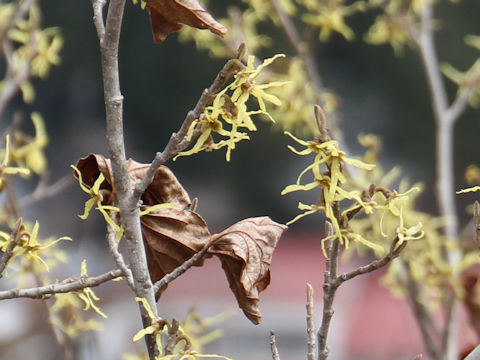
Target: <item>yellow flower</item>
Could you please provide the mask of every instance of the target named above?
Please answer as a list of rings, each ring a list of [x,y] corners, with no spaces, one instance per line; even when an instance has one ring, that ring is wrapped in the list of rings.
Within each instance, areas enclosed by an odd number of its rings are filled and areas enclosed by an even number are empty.
[[[403,212],[401,209],[400,213],[399,218],[400,223],[396,231],[398,238],[397,247],[401,246],[405,241],[414,240],[418,240],[424,237],[425,234],[423,230],[423,224],[420,222],[413,226],[408,228],[404,226]]]
[[[36,221],[31,232],[32,233],[25,233],[25,236],[20,237],[16,248],[11,259],[11,261],[15,258],[20,256],[24,256],[24,259],[30,262],[38,261],[44,266],[47,271],[51,270],[50,269],[47,263],[40,255],[40,254],[44,253],[46,249],[51,248],[59,242],[65,240],[72,241],[71,237],[61,237],[55,240],[50,241],[43,245],[38,242],[38,235],[39,225]]]
[[[283,195],[296,191],[308,191],[320,187],[323,191],[323,198],[318,205],[309,205],[299,204],[299,210],[307,210],[304,214],[295,218],[287,224],[294,222],[304,216],[323,210],[326,216],[332,223],[334,230],[334,236],[343,242],[343,238],[341,229],[333,210],[334,203],[338,202],[344,199],[354,200],[358,205],[362,206],[367,213],[371,212],[371,206],[362,201],[359,193],[354,191],[347,191],[340,186],[346,179],[342,172],[342,163],[346,163],[358,168],[369,170],[373,169],[375,165],[365,163],[359,160],[348,158],[343,151],[339,151],[338,142],[333,140],[323,142],[313,141],[305,141],[297,138],[289,132],[284,133],[301,145],[306,148],[302,150],[298,150],[291,146],[288,146],[291,151],[299,155],[304,156],[314,153],[315,155],[313,163],[305,168],[298,176],[295,184],[287,186],[281,193]],[[303,176],[310,171],[313,176],[313,181],[306,184],[301,184]]]
[[[462,194],[471,192],[475,192],[480,191],[480,186],[475,186],[473,187],[472,187],[464,189],[461,190],[456,192],[456,194]]]
[[[30,175],[30,170],[22,167],[15,167],[9,166],[10,162],[10,135],[6,135],[6,141],[5,150],[3,160],[0,166],[0,191],[2,190],[5,184],[5,175],[13,175],[18,174],[26,176]]]
[[[12,151],[12,156],[15,160],[17,162],[39,175],[43,173],[47,167],[47,161],[44,153],[44,149],[48,143],[48,138],[43,118],[38,112],[32,112],[31,117],[35,131],[35,136],[32,140]]]
[[[85,287],[87,288],[83,288],[82,292],[78,293],[78,297],[84,302],[84,306],[83,310],[87,311],[91,308],[98,314],[104,318],[107,318],[107,315],[101,311],[99,307],[94,302],[99,300],[99,299],[90,287]],[[81,278],[86,279],[88,278],[87,263],[85,259],[81,262]]]
[[[156,340],[157,344],[161,349],[162,345],[161,337],[164,327],[168,325],[168,322],[164,320],[159,317],[155,316],[149,304],[145,298],[136,297],[134,300],[141,303],[151,321],[151,325],[150,325],[143,329],[137,332],[133,337],[133,341],[135,342],[147,335],[156,334]]]
[[[120,226],[113,220],[108,212],[109,211],[119,212],[119,208],[114,206],[106,205],[102,205],[103,197],[101,193],[100,188],[105,179],[105,178],[102,172],[95,181],[92,187],[90,188],[83,183],[81,171],[73,165],[71,165],[78,177],[79,185],[81,189],[92,197],[85,204],[84,213],[78,216],[83,220],[87,219],[89,215],[92,208],[96,205],[96,209],[100,211],[108,225],[112,227],[117,233],[117,240],[120,240],[122,236],[124,231],[123,226]]]
[[[51,323],[63,331],[69,337],[74,338],[84,331],[96,331],[101,329],[101,323],[92,318],[85,321],[78,310],[84,307],[83,301],[79,298],[78,293],[61,293],[59,294],[55,294],[55,301],[51,308],[51,315],[50,319]]]
[[[404,45],[410,43],[410,38],[403,28],[389,16],[381,15],[375,19],[374,24],[370,28],[364,38],[366,42],[375,45],[381,45],[389,43],[392,47],[396,55],[401,55],[403,51]]]
[[[351,28],[346,25],[345,21],[345,17],[350,16],[366,9],[366,4],[362,1],[358,1],[346,6],[343,4],[343,0],[331,0],[329,1],[304,1],[305,4],[310,11],[311,12],[302,16],[302,20],[307,23],[320,28],[319,38],[323,42],[328,40],[333,32],[338,32],[347,40],[353,40],[355,35]]]
[[[249,134],[240,130],[256,131],[256,127],[252,119],[253,115],[263,114],[274,123],[273,119],[266,109],[266,101],[278,106],[282,103],[277,96],[267,93],[266,89],[281,86],[286,82],[272,82],[264,84],[257,84],[256,79],[262,70],[276,59],[286,55],[280,54],[266,60],[255,68],[253,56],[249,56],[246,67],[236,74],[234,81],[217,94],[211,106],[206,107],[202,115],[192,123],[187,133],[187,140],[191,141],[196,137],[196,141],[191,149],[179,153],[174,159],[183,156],[188,156],[203,151],[209,151],[227,147],[226,156],[226,161],[230,161],[231,152],[241,140],[249,140]],[[249,111],[247,105],[247,101],[254,96],[260,109]],[[214,136],[220,136],[222,140],[215,140]]]

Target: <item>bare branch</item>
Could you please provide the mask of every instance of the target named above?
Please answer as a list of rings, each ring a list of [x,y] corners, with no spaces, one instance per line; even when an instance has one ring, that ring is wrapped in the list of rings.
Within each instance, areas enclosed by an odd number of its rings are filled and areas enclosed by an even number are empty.
[[[375,260],[368,264],[360,267],[347,273],[345,273],[336,278],[335,281],[336,286],[340,286],[344,281],[350,280],[359,275],[367,274],[368,273],[380,269],[388,264],[394,259],[399,256],[401,252],[407,244],[407,242],[403,242],[401,245],[397,246],[398,238],[395,238],[392,243],[391,249],[388,254],[383,257],[379,259]]]
[[[2,254],[0,258],[0,278],[3,277],[3,273],[9,261],[13,257],[13,252],[18,243],[19,238],[22,234],[23,224],[22,218],[19,218],[16,222],[11,233],[10,237],[10,241],[6,249]]]
[[[124,234],[128,259],[134,279],[134,290],[136,297],[145,298],[155,316],[157,312],[153,288],[148,270],[144,245],[141,230],[138,199],[134,198],[127,170],[123,130],[123,98],[120,88],[118,60],[118,53],[120,34],[125,4],[125,0],[111,0],[109,4],[104,31],[101,25],[102,16],[101,11],[101,0],[93,2],[96,25],[100,42],[106,115],[107,141],[108,150],[111,161],[114,183],[121,220],[125,230]],[[154,335],[146,335],[145,339],[150,359],[154,359],[159,354]],[[151,326],[151,320],[144,307],[139,305],[144,327]]]
[[[474,206],[474,213],[473,215],[475,228],[476,236],[476,244],[479,249],[480,249],[480,203],[477,201],[475,201]]]
[[[453,127],[455,122],[466,107],[466,93],[461,94],[449,108],[446,89],[442,77],[434,43],[433,30],[433,3],[425,3],[422,10],[420,30],[416,39],[427,77],[432,99],[434,114],[437,126],[436,135],[436,148],[437,162],[436,166],[437,178],[437,199],[440,210],[440,215],[446,219],[444,230],[447,237],[454,241],[458,239],[458,222],[454,188],[454,131]],[[451,320],[446,326],[445,333],[449,335],[446,343],[447,359],[455,359],[458,353],[457,349],[458,345],[455,330],[457,326],[456,313],[456,302],[452,293],[445,310]],[[444,256],[452,266],[457,264],[461,257],[460,250],[448,250],[444,249]],[[424,337],[425,342],[430,341]],[[412,299],[413,303],[417,301]],[[427,347],[431,345],[426,343]]]
[[[420,292],[416,283],[411,277],[408,265],[404,263],[406,270],[406,287],[413,310],[419,326],[426,349],[432,359],[439,359],[443,358],[442,353],[437,345],[435,344],[434,337],[440,338],[438,327],[434,322],[432,316],[428,311],[424,304],[420,301]]]
[[[26,62],[25,62],[21,68],[15,70],[11,68],[9,63],[7,60],[7,67],[6,76],[4,80],[2,91],[0,93],[0,115],[4,112],[6,107],[8,103],[18,92],[21,84],[27,80],[31,76],[30,70],[31,58]]]
[[[280,360],[280,358],[276,344],[275,334],[273,330],[271,330],[270,333],[270,344],[272,356],[272,360]]]
[[[134,195],[135,199],[139,200],[143,193],[153,180],[155,174],[158,168],[171,158],[183,150],[189,145],[189,141],[186,141],[185,137],[190,126],[195,119],[198,119],[205,109],[213,100],[216,95],[228,80],[244,67],[240,60],[236,59],[231,59],[222,68],[209,88],[204,90],[194,109],[189,111],[178,132],[172,135],[164,150],[156,154],[155,158],[142,181],[136,185]]]
[[[95,26],[100,43],[102,43],[104,39],[105,35],[105,27],[103,15],[103,8],[104,8],[106,4],[106,0],[92,0],[92,5],[94,14],[93,17],[93,22]]]
[[[300,57],[304,63],[310,79],[311,79],[317,93],[318,102],[323,103],[321,96],[325,89],[320,75],[318,72],[315,60],[309,49],[308,44],[302,41],[302,40],[295,25],[287,14],[286,14],[278,0],[270,0],[275,11],[280,20],[281,26],[294,50]]]
[[[311,284],[307,283],[307,304],[306,308],[307,312],[307,360],[315,360],[316,346],[315,334],[314,313],[314,305],[313,288]]]
[[[326,269],[324,274],[323,295],[323,305],[322,320],[320,328],[318,332],[318,360],[324,360],[328,358],[329,350],[327,346],[327,341],[331,320],[334,313],[333,304],[334,296],[339,285],[335,286],[334,282],[336,278],[338,253],[339,251],[339,242],[333,239],[328,247],[328,258],[326,264]],[[326,236],[330,236],[333,229],[331,229]]]
[[[196,253],[183,263],[175,269],[169,273],[165,275],[159,280],[154,284],[154,293],[156,294],[161,291],[171,282],[187,271],[190,268],[196,264],[205,254],[217,239],[217,238],[213,237],[200,251]]]
[[[5,77],[3,81],[2,91],[0,93],[0,114],[3,113],[8,103],[18,92],[21,84],[31,77],[31,62],[34,56],[30,55],[29,57],[19,69],[14,67],[14,62],[12,58],[13,47],[6,35],[9,30],[14,27],[17,21],[27,16],[28,12],[30,8],[36,0],[28,0],[26,1],[18,1],[16,4],[16,8],[6,24],[2,28],[2,32],[0,33],[1,49],[5,55],[6,65]],[[33,38],[29,41],[35,41]]]
[[[18,200],[18,205],[21,207],[25,207],[30,206],[36,203],[46,199],[57,195],[67,189],[74,182],[74,178],[70,175],[66,175],[54,183],[46,186],[44,182],[39,182],[38,186],[35,188],[34,192],[23,197]]]
[[[0,291],[0,300],[19,298],[30,298],[34,299],[43,298],[47,298],[52,295],[60,293],[65,293],[79,291],[89,287],[95,287],[101,284],[119,277],[123,276],[123,271],[119,269],[116,269],[95,277],[83,277],[71,278],[64,280],[61,282],[32,288],[20,289],[18,288],[4,291]]]
[[[118,249],[118,243],[116,239],[116,232],[111,226],[107,225],[107,233],[106,238],[109,246],[110,252],[118,268],[122,270],[123,274],[124,275],[129,286],[134,290],[134,283],[133,276],[131,271],[126,264],[122,255]]]
[[[329,350],[327,346],[327,340],[330,324],[334,313],[333,306],[333,302],[337,289],[346,281],[355,278],[356,276],[366,274],[379,269],[388,264],[399,255],[406,246],[407,242],[398,245],[398,236],[392,242],[390,250],[388,254],[381,258],[373,261],[367,265],[363,266],[344,274],[337,276],[339,246],[339,242],[336,240],[331,241],[328,250],[328,256],[324,278],[323,310],[322,321],[318,334],[318,360],[324,360],[328,358]],[[327,225],[326,237],[333,235],[333,230],[331,225]],[[330,224],[328,221],[326,224]]]
[[[455,122],[463,113],[466,109],[468,105],[469,98],[476,87],[470,86],[460,91],[454,101],[447,110],[444,115],[448,122]]]

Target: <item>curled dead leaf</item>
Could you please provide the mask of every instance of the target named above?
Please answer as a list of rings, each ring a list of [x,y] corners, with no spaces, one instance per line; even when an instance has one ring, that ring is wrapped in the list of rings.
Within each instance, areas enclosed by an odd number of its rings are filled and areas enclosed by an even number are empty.
[[[268,217],[257,217],[243,220],[233,225],[219,234],[213,235],[215,241],[209,251],[210,254],[217,255],[220,259],[231,289],[235,296],[240,307],[249,320],[258,325],[261,320],[261,315],[258,307],[259,303],[259,293],[265,289],[270,283],[270,265],[273,253],[283,232],[287,230],[287,226],[274,222]]]
[[[146,6],[150,15],[153,35],[155,42],[159,43],[164,41],[169,34],[180,30],[184,24],[193,27],[201,29],[207,29],[216,34],[223,37],[227,31],[225,27],[214,19],[208,11],[201,6],[198,0],[146,0]]]
[[[142,233],[145,244],[148,266],[151,278],[153,282],[160,280],[163,276],[172,271],[204,247],[211,238],[207,225],[200,215],[188,209],[191,204],[189,195],[169,168],[162,165],[156,172],[153,180],[142,195],[142,211],[159,204],[170,204],[171,208],[156,208],[140,218]],[[83,182],[91,188],[101,172],[105,178],[101,187],[104,195],[104,205],[110,205],[115,203],[115,190],[110,160],[100,154],[92,154],[78,161],[77,167],[82,175]],[[126,164],[132,188],[144,178],[150,165],[139,163],[130,159]],[[200,260],[196,265],[201,266],[204,260]],[[118,217],[114,219],[119,222]]]
[[[191,201],[188,194],[170,169],[165,166],[160,166],[156,173],[152,182],[147,188],[141,199],[143,204],[147,206],[153,206],[158,204],[169,203],[174,207],[185,208],[191,206]],[[110,159],[108,159],[104,156],[99,154],[92,154],[78,161],[77,166],[81,173],[83,181],[86,185],[91,187],[100,174],[100,172],[104,174],[105,179],[102,189],[111,190],[114,196],[115,192],[113,181],[113,173],[111,167]],[[145,176],[150,164],[143,164],[129,159],[126,164],[132,188],[134,188]],[[110,205],[114,201],[110,198],[104,203]]]
[[[201,216],[192,211],[175,208],[165,208],[155,210],[148,214],[141,217],[141,223],[142,233],[147,246],[147,260],[151,278],[153,282],[160,280],[165,275],[181,265],[192,256],[201,250],[209,241],[211,236],[206,223]],[[194,265],[199,266],[203,265],[203,258]]]
[[[213,244],[205,256],[193,265],[201,266],[206,257],[214,255],[219,257],[231,288],[241,309],[254,324],[260,323],[261,317],[259,310],[259,295],[270,283],[270,265],[273,253],[280,237],[287,227],[277,223],[266,217],[248,218],[233,225],[219,234],[211,235],[205,222],[202,217],[190,209],[191,201],[186,191],[167,167],[162,166],[157,171],[152,182],[142,196],[142,210],[150,210],[140,218],[149,271],[152,281],[156,282],[178,267],[209,244]],[[101,172],[105,178],[100,188],[109,196],[104,196],[104,204],[115,204],[115,189],[110,161],[102,155],[92,154],[76,163],[86,185],[92,187]],[[143,179],[150,165],[128,160],[126,164],[132,188]],[[171,207],[151,208],[155,205],[169,203]]]

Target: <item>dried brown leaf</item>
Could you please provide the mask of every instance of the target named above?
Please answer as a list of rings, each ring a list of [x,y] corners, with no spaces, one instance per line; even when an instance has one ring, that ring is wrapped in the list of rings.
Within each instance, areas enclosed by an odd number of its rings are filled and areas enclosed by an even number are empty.
[[[214,19],[208,11],[201,6],[198,0],[146,0],[146,6],[150,14],[153,35],[155,42],[159,43],[165,40],[169,34],[180,30],[184,24],[193,27],[201,29],[207,29],[216,34],[223,37],[227,31],[225,27]]]
[[[209,241],[211,236],[206,223],[201,216],[192,211],[175,208],[158,209],[141,217],[141,224],[143,236],[147,246],[147,259],[151,277],[153,282],[160,280],[163,276],[172,271],[202,249]],[[203,265],[203,259],[194,265],[199,266]]]
[[[263,291],[270,283],[270,273],[269,269],[273,253],[280,237],[287,227],[273,221],[268,217],[258,217],[243,220],[233,225],[219,234],[214,235],[214,245],[210,248],[209,253],[217,255],[220,259],[231,289],[235,296],[240,307],[248,318],[255,324],[260,324],[261,316],[259,309],[259,292]]]
[[[141,197],[143,211],[154,205],[168,203],[173,207],[157,209],[141,217],[141,225],[143,237],[145,242],[149,271],[153,282],[157,281],[180,265],[207,244],[211,237],[205,221],[195,212],[187,210],[191,204],[189,196],[170,169],[162,165],[156,172],[153,180]],[[82,175],[83,182],[91,188],[101,172],[106,177],[101,187],[104,191],[104,204],[115,204],[115,190],[110,160],[101,155],[92,154],[87,157],[78,161],[77,166]],[[150,165],[139,163],[130,159],[126,164],[132,189],[144,178]],[[197,265],[201,265],[200,261]]]
[[[206,256],[217,255],[220,259],[231,288],[238,302],[248,319],[257,325],[262,319],[258,308],[259,302],[259,293],[267,287],[270,281],[270,273],[269,268],[273,253],[280,237],[287,227],[277,223],[266,217],[251,218],[240,221],[219,234],[211,235],[205,222],[201,216],[189,209],[191,202],[188,194],[170,170],[163,166],[158,169],[152,182],[142,196],[142,211],[157,204],[170,203],[172,208],[157,208],[141,217],[142,234],[144,239],[149,270],[152,281],[156,282],[178,267],[210,243],[214,242]],[[101,172],[106,178],[101,188],[111,196],[104,196],[106,205],[115,203],[115,191],[110,160],[101,155],[93,154],[77,162],[85,185],[92,186]],[[143,179],[150,165],[128,160],[126,164],[132,188]],[[203,263],[205,257],[194,264],[200,267]]]
[[[151,206],[164,203],[169,203],[176,207],[183,209],[191,205],[191,201],[188,194],[170,169],[165,166],[161,166],[157,171],[151,184],[148,186],[141,199],[143,204]],[[110,160],[104,156],[99,154],[92,154],[78,161],[77,166],[81,173],[84,183],[91,187],[102,172],[105,177],[105,181],[101,188],[112,190],[113,194],[115,194],[113,182],[113,175]],[[150,165],[137,162],[129,158],[126,164],[129,175],[132,188],[143,179]],[[109,199],[108,204],[113,203]]]

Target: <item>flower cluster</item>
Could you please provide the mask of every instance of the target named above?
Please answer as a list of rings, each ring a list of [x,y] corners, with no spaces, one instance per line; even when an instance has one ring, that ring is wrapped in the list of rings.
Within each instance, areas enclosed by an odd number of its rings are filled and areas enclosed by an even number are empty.
[[[299,139],[288,132],[285,132],[289,137],[306,148],[298,150],[289,145],[290,150],[299,155],[304,156],[314,154],[313,162],[300,173],[295,184],[287,186],[282,192],[282,196],[291,192],[321,189],[321,196],[317,202],[309,205],[300,202],[297,207],[304,212],[293,219],[288,224],[295,222],[305,216],[322,211],[333,226],[333,233],[322,240],[322,249],[326,255],[324,246],[325,242],[337,240],[348,248],[350,241],[368,247],[378,254],[385,254],[386,252],[383,246],[374,240],[367,240],[366,232],[352,226],[353,218],[361,212],[369,217],[375,213],[380,213],[379,226],[381,237],[388,237],[395,240],[397,247],[406,241],[423,238],[422,223],[418,222],[412,225],[404,221],[402,201],[412,192],[419,189],[413,188],[403,193],[392,191],[380,186],[370,185],[368,189],[363,191],[355,190],[356,186],[352,185],[355,181],[344,174],[344,166],[350,166],[355,171],[368,173],[375,169],[375,165],[360,160],[347,157],[345,153],[339,149],[338,142],[329,138],[328,134],[324,134],[322,139],[307,141]],[[396,219],[396,225],[391,232],[389,227],[382,226],[390,216]],[[312,182],[303,183],[302,178],[309,173],[313,176]],[[350,204],[343,211],[340,206],[346,203]],[[375,236],[371,239],[379,239]],[[356,178],[361,179],[361,175]]]
[[[346,40],[354,40],[354,33],[352,29],[346,25],[345,18],[358,12],[366,10],[366,3],[363,1],[358,1],[351,3],[353,4],[346,5],[344,0],[329,0],[325,1],[315,0],[302,0],[302,2],[309,12],[302,16],[303,21],[316,27],[320,28],[319,39],[326,42],[334,31],[342,35]]]
[[[60,65],[60,58],[59,53],[63,46],[63,39],[58,28],[54,27],[40,29],[41,15],[38,5],[34,4],[29,9],[28,17],[19,19],[15,22],[15,26],[7,30],[8,39],[12,41],[16,44],[16,49],[12,52],[9,66],[14,67],[11,69],[15,74],[27,73],[34,77],[45,78],[48,74],[52,65]],[[20,87],[24,101],[28,103],[33,101],[35,96],[34,88],[28,78],[23,78]],[[8,3],[4,5],[0,5],[0,16],[3,24],[9,24],[9,19],[14,16],[15,12],[13,3]],[[4,84],[3,80],[0,84],[0,93]],[[2,29],[0,24],[0,34]]]
[[[187,139],[192,142],[196,137],[196,141],[191,149],[180,153],[175,157],[188,156],[203,151],[209,151],[227,147],[226,160],[230,162],[231,151],[235,148],[237,143],[243,140],[249,139],[248,133],[241,130],[256,131],[256,127],[252,119],[253,115],[263,114],[273,122],[275,122],[266,109],[266,102],[279,106],[281,102],[277,96],[267,93],[267,89],[284,85],[286,82],[272,82],[264,84],[257,83],[256,79],[262,70],[278,58],[285,57],[282,53],[266,60],[261,64],[255,67],[255,60],[254,56],[249,56],[246,67],[236,74],[234,81],[217,94],[211,106],[206,107],[202,115],[191,124],[187,134]],[[255,98],[259,106],[258,110],[248,110],[247,103],[250,98]],[[221,136],[220,140],[214,139],[214,135]]]
[[[228,357],[212,354],[202,354],[201,350],[204,344],[211,342],[221,336],[221,332],[217,331],[213,331],[202,336],[206,329],[219,321],[224,316],[220,315],[218,318],[204,320],[200,319],[195,311],[191,311],[187,318],[181,325],[174,318],[171,322],[155,315],[145,298],[136,298],[135,300],[141,303],[150,318],[151,324],[138,332],[133,336],[133,341],[137,341],[146,335],[155,335],[157,345],[163,356],[156,357],[156,360],[197,360],[207,358],[211,358],[227,360],[232,360]]]
[[[422,184],[411,185],[406,179],[399,179],[400,170],[396,167],[386,172],[378,164],[373,171],[359,171],[351,183],[345,185],[352,187],[368,187],[371,183],[376,183],[374,195],[362,196],[372,204],[375,211],[368,216],[352,218],[348,223],[348,227],[352,232],[360,234],[369,239],[379,239],[378,244],[383,239],[397,237],[396,247],[403,241],[414,240],[421,237],[421,241],[414,241],[404,248],[399,256],[401,261],[393,261],[382,279],[382,283],[398,296],[404,296],[407,290],[406,283],[406,277],[420,285],[421,297],[428,300],[424,303],[433,308],[446,300],[446,294],[451,294],[452,290],[456,296],[461,297],[463,293],[462,283],[459,275],[466,269],[479,261],[476,248],[469,251],[464,250],[464,255],[460,261],[451,265],[445,257],[445,251],[459,251],[459,243],[445,237],[441,232],[446,220],[415,209],[415,203],[418,196],[422,194]],[[360,143],[367,148],[362,160],[377,163],[381,147],[380,139],[376,136],[369,134],[359,136]],[[387,190],[398,183],[397,190]],[[357,247],[360,252],[363,247]]]
[[[46,239],[43,244],[38,240],[39,223],[36,221],[29,231],[30,224],[21,224],[15,237],[4,232],[0,232],[0,250],[6,252],[8,247],[14,242],[14,246],[12,250],[12,254],[7,263],[12,264],[18,259],[19,267],[25,274],[30,273],[38,275],[46,271],[48,272],[52,266],[65,259],[65,257],[62,251],[54,248],[57,243],[64,240],[72,241],[70,237],[61,237],[57,239]]]

